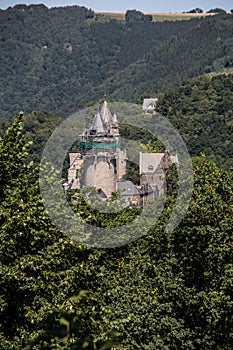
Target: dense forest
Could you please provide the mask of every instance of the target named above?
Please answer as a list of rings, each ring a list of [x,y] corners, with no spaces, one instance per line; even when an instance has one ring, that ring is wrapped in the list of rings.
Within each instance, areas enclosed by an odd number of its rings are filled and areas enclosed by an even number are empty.
[[[219,166],[223,166],[229,168],[233,166],[233,100],[232,96],[233,92],[233,74],[227,75],[222,74],[214,76],[205,75],[198,78],[194,78],[180,85],[179,88],[173,89],[162,95],[159,100],[158,110],[162,115],[166,116],[179,131],[184,139],[189,150],[192,156],[205,153],[208,158],[214,160]]]
[[[26,142],[24,131],[24,116],[21,112],[11,124],[0,141],[1,223],[1,273],[0,277],[1,291],[1,332],[0,345],[2,349],[168,349],[231,349],[232,343],[232,236],[232,215],[233,183],[232,172],[221,169],[203,156],[193,158],[194,174],[194,189],[190,206],[182,223],[170,235],[166,231],[166,224],[173,209],[176,192],[172,191],[167,198],[163,213],[145,237],[122,247],[107,249],[96,249],[82,245],[62,234],[51,222],[47,215],[40,196],[38,180],[38,168],[28,160],[28,152],[31,142]],[[87,218],[88,222],[97,225],[103,221],[101,214],[91,212],[85,203],[77,202],[75,210]],[[104,225],[116,226],[137,216],[135,211],[123,211],[113,222],[112,215],[104,218]],[[62,208],[58,208],[62,219]]]
[[[105,94],[116,100],[121,99],[135,103],[142,93],[155,94],[180,83],[184,80],[204,73],[232,66],[233,62],[233,44],[232,40],[233,30],[233,16],[229,14],[221,14],[205,18],[195,18],[189,21],[156,22],[148,21],[119,21],[115,20],[103,22],[94,16],[93,12],[83,7],[47,8],[43,5],[19,5],[0,12],[1,52],[0,64],[1,78],[0,86],[2,106],[1,117],[10,117],[22,109],[22,101],[24,101],[24,111],[29,113],[33,110],[46,110],[61,116],[67,115],[91,101],[101,99]]]
[[[1,74],[0,153],[0,348],[4,350],[88,349],[131,350],[232,350],[233,302],[232,298],[233,278],[232,250],[233,200],[233,15],[222,13],[211,17],[180,21],[156,23],[141,13],[129,12],[126,21],[104,20],[89,9],[77,6],[49,9],[43,5],[19,5],[0,12],[1,49],[0,66]],[[129,244],[113,248],[99,249],[86,245],[68,237],[55,226],[46,212],[40,192],[39,165],[44,147],[53,130],[73,111],[102,102],[105,94],[111,102],[122,100],[134,103],[135,112],[134,119],[119,125],[123,137],[139,141],[149,151],[164,151],[164,146],[143,129],[132,125],[154,123],[160,114],[167,118],[183,137],[192,158],[194,185],[192,198],[187,213],[178,227],[168,234],[166,227],[175,208],[179,184],[175,168],[171,168],[167,175],[167,192],[163,212],[146,235]],[[78,200],[72,202],[66,197],[73,212],[94,227],[116,228],[135,219],[141,212],[141,208],[126,208],[116,213],[102,213],[95,210],[76,192]],[[155,114],[142,114],[141,104],[143,97],[159,97]],[[137,167],[129,162],[127,173],[128,179],[138,181]],[[52,167],[49,180],[52,187],[57,177]],[[58,202],[56,207],[62,220],[66,214]]]

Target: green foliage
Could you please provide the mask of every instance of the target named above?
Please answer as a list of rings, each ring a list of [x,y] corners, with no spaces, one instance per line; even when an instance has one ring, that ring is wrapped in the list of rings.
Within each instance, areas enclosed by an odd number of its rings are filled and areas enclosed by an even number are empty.
[[[5,120],[1,125],[0,154],[0,263],[0,297],[1,323],[0,348],[4,350],[27,349],[37,350],[48,349],[114,349],[209,350],[230,350],[232,346],[232,294],[233,280],[232,249],[233,203],[232,152],[232,75],[206,76],[189,81],[161,96],[158,109],[166,115],[183,136],[193,156],[203,151],[227,170],[222,170],[205,158],[194,158],[194,190],[189,209],[182,223],[169,236],[165,229],[178,191],[176,168],[171,168],[167,175],[168,196],[163,213],[146,237],[125,246],[112,249],[90,249],[62,235],[48,218],[41,199],[38,181],[38,169],[30,160],[38,161],[46,139],[60,121],[46,112],[35,112],[25,116],[21,112],[10,125]],[[0,13],[3,24],[1,46],[2,98],[2,116],[9,116],[23,103],[27,112],[38,109],[68,114],[91,99],[96,100],[106,92],[113,98],[140,101],[145,91],[155,94],[189,77],[231,65],[232,57],[232,15],[224,15],[182,23],[133,23],[129,26],[117,22],[99,23],[93,20],[93,12],[82,7],[48,9],[43,5],[18,5]],[[93,209],[81,197],[71,204],[78,215],[93,225],[108,228],[122,225],[134,219],[141,210],[124,208],[120,213],[105,214]],[[121,125],[122,136],[142,142],[146,150],[163,150],[162,145],[143,130],[126,125]],[[128,176],[135,180],[137,166],[129,168]],[[117,202],[111,201],[110,206],[115,207]]]
[[[43,5],[19,5],[0,12],[0,19],[2,26],[0,48],[2,53],[0,61],[2,101],[1,117],[8,118],[19,110],[23,100],[24,109],[27,114],[34,110],[46,110],[56,115],[68,115],[92,100],[96,101],[106,94],[113,99],[117,100],[121,99],[133,102],[139,99],[144,92],[154,95],[171,87],[190,77],[197,76],[207,71],[213,71],[221,68],[232,60],[232,15],[211,16],[200,19],[196,18],[190,21],[151,22],[148,16],[140,15],[143,20],[137,21],[131,21],[129,26],[122,21],[111,20],[104,23],[93,18],[93,12],[84,7],[77,6],[54,8],[49,9]],[[139,11],[128,12],[134,17]]]
[[[133,10],[128,10],[127,12],[126,10],[125,19],[126,23],[128,24],[136,22],[148,21],[152,21],[152,16],[150,15],[144,15],[141,11]]]
[[[194,159],[194,174],[195,186],[189,209],[182,223],[172,233],[167,234],[165,228],[174,204],[174,190],[167,200],[163,214],[150,230],[148,235],[128,245],[112,249],[93,249],[85,247],[63,236],[51,223],[45,212],[39,194],[37,176],[31,165],[27,168],[25,142],[22,134],[23,126],[23,115],[19,114],[0,142],[2,200],[0,204],[1,233],[1,272],[0,276],[1,292],[0,306],[1,310],[1,332],[0,347],[5,350],[22,349],[40,350],[45,349],[112,349],[139,349],[184,350],[188,349],[227,350],[232,349],[232,294],[233,280],[232,257],[233,180],[232,172],[222,170],[204,157]],[[124,221],[132,219],[132,212],[125,212]],[[83,204],[81,208],[88,220],[88,207]],[[113,225],[112,218],[105,218],[105,224]],[[10,186],[5,182],[4,175],[7,170]],[[96,217],[89,210],[93,223]],[[176,177],[174,169],[169,177]],[[116,337],[118,344],[111,345]]]
[[[211,159],[215,161],[221,166],[228,168],[233,165],[233,146],[232,142],[233,124],[233,104],[232,100],[233,82],[233,74],[227,75],[221,74],[211,77],[205,76],[193,79],[183,84],[177,89],[172,89],[167,93],[160,97],[158,105],[158,111],[168,118],[171,122],[179,131],[185,141],[189,151],[192,156],[199,155],[203,152]]]
[[[195,160],[195,187],[191,205],[185,219],[175,233],[174,238],[174,246],[179,265],[183,273],[186,285],[193,295],[187,302],[186,309],[182,310],[186,313],[186,321],[195,332],[199,333],[199,337],[196,341],[197,346],[213,349],[230,349],[232,339],[232,335],[230,330],[232,326],[232,319],[228,318],[233,306],[230,294],[230,287],[232,284],[232,236],[231,232],[233,204],[232,199],[232,195],[233,181],[232,172],[228,172],[218,169],[215,164],[208,162],[204,158]]]
[[[7,186],[11,185],[22,169],[22,163],[25,158],[28,154],[27,149],[31,143],[26,144],[23,137],[22,133],[23,125],[22,120],[23,116],[23,112],[20,112],[18,116],[15,120],[12,125],[7,131],[4,139],[0,139],[0,168],[1,196],[1,200],[3,200],[7,191]],[[30,165],[26,165],[26,170],[28,166],[30,169]],[[25,164],[23,170],[25,171]]]
[[[220,170],[213,164],[203,159],[195,160],[195,185],[194,194],[190,208],[183,223],[169,237],[165,232],[166,219],[172,209],[168,206],[159,222],[152,228],[149,236],[128,246],[128,252],[119,258],[113,259],[113,252],[106,253],[105,260],[101,260],[102,268],[102,281],[99,287],[99,298],[104,322],[101,327],[112,325],[116,331],[120,332],[120,342],[124,348],[131,349],[211,349],[230,349],[232,340],[231,328],[232,322],[229,317],[233,306],[231,296],[230,286],[232,286],[232,237],[231,233],[232,219],[232,174]]]
[[[187,12],[188,13],[203,13],[203,10],[199,8],[194,8],[196,9],[193,9]]]
[[[226,14],[226,11],[224,9],[220,8],[213,8],[215,9],[210,9],[210,10],[206,12],[208,13],[213,13]]]
[[[107,214],[104,210],[106,203],[102,203],[101,205],[100,201],[97,197],[98,192],[95,188],[87,187],[80,193],[77,189],[72,197],[73,199],[70,204],[72,208],[86,223],[100,227],[115,227],[125,225],[135,219],[135,217],[141,213],[141,208],[124,208],[123,199],[115,193],[112,198],[112,201],[107,202]],[[88,195],[89,202],[85,198],[85,194],[89,194]],[[115,212],[117,208],[119,211]]]
[[[77,332],[72,335],[72,348],[81,348],[73,345],[80,338],[85,338],[86,342],[95,344],[93,349],[101,349],[105,340],[98,335],[98,348],[96,337],[92,332],[92,323],[85,308],[81,304],[79,307],[80,297],[76,297],[80,291],[88,287],[84,277],[88,272],[89,268],[83,268],[83,264],[91,253],[87,249],[64,237],[53,225],[47,215],[40,197],[37,168],[34,168],[32,163],[26,163],[29,144],[25,142],[23,132],[23,113],[20,113],[6,132],[0,143],[1,181],[0,229],[1,241],[1,272],[0,276],[1,294],[1,349],[17,349],[25,347],[30,339],[30,349],[45,349],[49,347],[64,348],[57,343],[53,331],[58,326],[57,320],[65,316],[72,307],[81,318]],[[79,315],[83,313],[83,318]]]
[[[123,72],[118,72],[112,81],[107,81],[107,88],[110,93],[110,97],[117,99],[123,99],[129,101],[137,101],[141,95],[146,91],[152,96],[169,89],[180,84],[188,78],[199,76],[204,73],[223,69],[226,63],[232,55],[231,41],[232,33],[232,21],[233,19],[231,15],[221,15],[217,16],[210,16],[205,18],[188,21],[175,22],[172,24],[166,23],[167,28],[162,31],[163,37],[157,38],[159,39],[155,45],[151,44],[151,48],[146,52],[144,57],[136,62],[132,62]],[[174,24],[173,32],[169,32]],[[157,28],[158,30],[163,28]]]
[[[140,177],[139,172],[140,170],[138,165],[133,162],[129,160],[128,159],[126,166],[126,173],[123,178],[131,181],[135,184],[139,185],[140,183]]]

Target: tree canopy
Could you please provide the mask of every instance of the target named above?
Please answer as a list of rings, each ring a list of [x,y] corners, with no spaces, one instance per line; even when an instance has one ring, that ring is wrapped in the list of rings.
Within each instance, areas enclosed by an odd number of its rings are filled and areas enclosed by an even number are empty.
[[[169,118],[172,123],[179,131],[183,137],[192,156],[199,155],[203,152],[211,159],[218,163],[219,165],[227,168],[231,168],[233,164],[232,143],[232,131],[233,106],[232,101],[233,75],[227,75],[222,74],[211,77],[207,75],[184,82],[178,89],[172,89],[160,97],[158,107],[158,111]]]
[[[222,170],[204,157],[193,159],[195,185],[192,199],[185,219],[172,233],[167,234],[165,228],[175,200],[175,192],[171,192],[166,202],[164,212],[145,237],[125,246],[109,249],[96,249],[83,246],[60,233],[47,216],[41,201],[38,184],[37,169],[27,161],[27,150],[30,145],[25,143],[23,132],[23,115],[21,112],[0,141],[1,187],[0,219],[1,249],[1,338],[0,343],[2,349],[85,349],[112,349],[173,349],[231,349],[232,343],[232,261],[232,237],[233,181],[232,172]],[[96,224],[96,216],[88,216],[88,207],[83,205],[76,210],[87,210],[87,219]]]

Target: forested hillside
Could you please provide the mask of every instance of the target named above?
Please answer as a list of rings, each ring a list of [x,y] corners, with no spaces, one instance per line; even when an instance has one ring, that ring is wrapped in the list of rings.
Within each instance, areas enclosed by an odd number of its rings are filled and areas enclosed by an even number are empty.
[[[135,102],[143,92],[156,93],[181,82],[185,79],[209,71],[231,66],[233,58],[233,44],[232,40],[233,30],[233,15],[221,15],[187,21],[182,21],[155,23],[149,21],[141,22],[126,22],[113,20],[103,23],[95,16],[91,10],[78,6],[48,9],[43,5],[19,5],[0,12],[1,50],[0,68],[1,78],[0,84],[1,98],[1,117],[10,117],[22,109],[22,100],[24,111],[29,113],[35,110],[46,110],[61,116],[67,115],[92,100],[96,101],[106,94],[112,98]]]
[[[217,162],[219,166],[223,166],[227,168],[233,167],[233,74],[226,75],[222,74],[211,77],[207,74],[198,78],[194,78],[184,83],[177,88],[171,89],[160,97],[158,107],[158,112],[167,117],[180,133],[184,139],[191,155],[199,155],[204,152],[208,158]]]
[[[203,19],[193,20],[186,22],[185,31],[179,32],[175,27],[173,32],[165,41],[157,43],[149,50],[141,60],[134,63],[115,76],[113,81],[107,80],[106,84],[113,99],[123,99],[135,101],[140,93],[155,94],[162,91],[166,91],[170,87],[179,85],[185,80],[191,77],[196,77],[204,73],[223,69],[225,67],[233,67],[233,15],[224,15]]]

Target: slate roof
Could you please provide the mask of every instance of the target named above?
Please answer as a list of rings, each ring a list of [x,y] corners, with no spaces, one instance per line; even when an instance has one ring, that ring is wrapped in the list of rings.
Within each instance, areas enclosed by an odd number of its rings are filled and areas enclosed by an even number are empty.
[[[122,180],[117,182],[117,188],[121,193],[124,197],[124,195],[127,196],[140,195],[141,193],[141,192],[138,188],[132,181],[126,180]]]
[[[165,153],[144,153],[140,152],[139,167],[140,165],[140,174],[147,173],[153,173],[158,169],[162,159],[164,157]],[[178,160],[177,155],[175,156],[170,156],[171,160],[172,163],[179,164]]]
[[[112,115],[108,107],[107,102],[108,101],[104,101],[104,103],[101,110],[101,116],[103,120],[106,124],[110,124],[114,122],[113,116]]]
[[[159,100],[156,98],[147,98],[143,100],[143,104],[142,109],[145,110],[155,110],[156,104],[156,102]]]
[[[106,125],[101,115],[99,114],[101,113],[97,113],[94,118],[92,125],[92,129],[95,130],[96,130],[97,133],[105,133],[106,127]]]
[[[164,155],[164,153],[144,153],[140,152],[140,161],[139,159],[140,165],[140,174],[151,172],[152,174],[157,169]]]
[[[96,114],[93,120],[92,125],[90,131],[96,130],[97,135],[98,134],[102,134],[107,133],[109,126],[112,127],[116,128],[117,126],[117,118],[115,114],[113,115],[112,116],[111,112],[108,107],[107,101],[104,101],[104,103],[101,109],[101,111]]]

